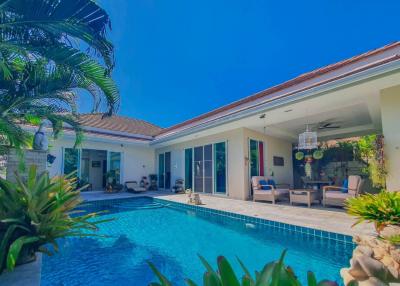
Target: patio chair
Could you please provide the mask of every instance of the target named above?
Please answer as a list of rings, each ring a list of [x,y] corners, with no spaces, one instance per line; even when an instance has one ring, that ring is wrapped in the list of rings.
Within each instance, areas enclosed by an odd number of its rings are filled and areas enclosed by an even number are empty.
[[[136,193],[141,193],[146,191],[148,190],[144,187],[140,187],[137,181],[126,181],[125,184],[125,188],[127,192]]]
[[[271,201],[274,205],[277,200],[283,199],[287,199],[289,197],[289,193],[290,185],[288,184],[267,184],[272,181],[262,176],[252,176],[253,197],[253,201]],[[266,184],[260,184],[260,182],[264,181],[268,183]]]
[[[349,198],[358,196],[361,192],[362,186],[364,181],[362,180],[360,176],[353,175],[348,177],[348,187],[332,186],[323,186],[323,206],[329,205],[338,206],[344,206],[345,200]]]

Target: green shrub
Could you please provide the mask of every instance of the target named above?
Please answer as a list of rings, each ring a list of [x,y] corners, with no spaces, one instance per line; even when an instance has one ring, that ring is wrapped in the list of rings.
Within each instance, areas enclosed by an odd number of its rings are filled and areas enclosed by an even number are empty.
[[[285,250],[278,261],[269,263],[265,265],[261,272],[256,272],[254,278],[250,273],[243,263],[238,259],[239,262],[245,274],[243,276],[241,280],[238,279],[227,259],[222,256],[218,257],[217,262],[218,266],[218,270],[214,271],[210,264],[202,257],[200,255],[200,259],[205,267],[206,271],[203,276],[203,285],[206,286],[301,286],[301,285],[291,268],[284,265],[284,257],[286,252]],[[173,284],[162,274],[161,274],[153,264],[149,262],[150,267],[158,278],[160,283],[151,283],[150,286],[172,286]],[[308,286],[337,286],[337,283],[325,280],[318,283],[313,272],[308,272]],[[198,285],[189,279],[184,280],[188,286],[195,286]]]
[[[374,223],[378,233],[387,225],[400,225],[400,192],[390,192],[382,190],[379,194],[365,194],[358,197],[347,199],[345,208],[346,208],[348,214],[357,218],[355,225],[365,221]]]
[[[50,179],[47,172],[37,176],[36,166],[32,166],[29,171],[28,177],[26,181],[17,174],[15,184],[0,178],[0,273],[6,268],[11,271],[18,262],[25,262],[35,258],[35,252],[42,252],[52,256],[52,252],[44,245],[51,244],[56,252],[58,248],[56,239],[71,236],[86,236],[95,235],[92,231],[98,230],[96,225],[107,220],[88,221],[98,214],[93,213],[80,216],[71,216],[75,207],[81,203],[80,190],[76,190],[76,179],[72,176],[58,176]]]

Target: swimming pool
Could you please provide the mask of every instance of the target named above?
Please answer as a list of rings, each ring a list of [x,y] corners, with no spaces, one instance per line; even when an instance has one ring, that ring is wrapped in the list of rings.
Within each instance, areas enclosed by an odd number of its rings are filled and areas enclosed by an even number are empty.
[[[100,233],[109,237],[73,238],[60,241],[60,253],[51,257],[44,256],[43,260],[41,286],[68,285],[146,285],[156,280],[146,261],[151,261],[176,285],[184,285],[183,278],[188,277],[201,283],[204,269],[196,254],[200,254],[215,266],[217,255],[225,255],[240,273],[240,268],[235,257],[239,257],[251,271],[261,270],[266,262],[278,259],[283,249],[288,249],[285,263],[293,267],[301,282],[305,283],[307,271],[312,270],[319,278],[341,281],[339,269],[348,265],[354,246],[350,242],[340,241],[264,224],[259,219],[250,222],[243,216],[229,217],[226,212],[212,213],[194,208],[184,207],[178,204],[156,199],[143,197],[132,199],[101,201],[87,203],[83,209],[90,211],[109,210],[104,216],[117,219],[100,225]]]

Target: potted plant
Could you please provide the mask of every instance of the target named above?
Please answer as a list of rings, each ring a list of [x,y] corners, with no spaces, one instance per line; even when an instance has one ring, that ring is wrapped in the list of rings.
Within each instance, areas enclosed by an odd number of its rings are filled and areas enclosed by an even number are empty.
[[[79,216],[72,216],[68,215],[82,202],[80,195],[80,189],[76,190],[76,176],[72,174],[68,176],[61,176],[50,178],[47,171],[40,175],[37,174],[36,166],[31,166],[26,181],[16,174],[16,184],[0,178],[0,233],[1,237],[0,248],[0,273],[5,269],[12,271],[16,265],[26,263],[35,260],[35,253],[40,251],[51,256],[52,252],[45,246],[51,244],[56,252],[58,250],[57,239],[72,236],[81,236],[96,235],[92,231],[97,231],[97,224],[106,220],[98,221],[88,220],[98,215],[94,213]]]

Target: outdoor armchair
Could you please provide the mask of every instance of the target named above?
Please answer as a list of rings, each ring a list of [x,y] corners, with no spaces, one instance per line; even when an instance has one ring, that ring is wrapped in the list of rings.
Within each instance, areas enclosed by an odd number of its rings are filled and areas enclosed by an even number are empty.
[[[252,179],[253,197],[253,201],[271,201],[274,205],[277,200],[289,198],[289,194],[290,184],[268,184],[268,178],[261,176],[253,176]],[[266,180],[267,184],[261,184],[259,183]]]
[[[348,178],[348,188],[337,186],[323,186],[323,205],[343,206],[346,199],[352,197],[358,196],[361,192],[363,181],[360,176],[353,175]]]

